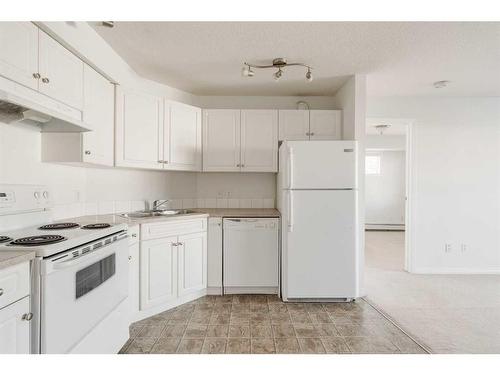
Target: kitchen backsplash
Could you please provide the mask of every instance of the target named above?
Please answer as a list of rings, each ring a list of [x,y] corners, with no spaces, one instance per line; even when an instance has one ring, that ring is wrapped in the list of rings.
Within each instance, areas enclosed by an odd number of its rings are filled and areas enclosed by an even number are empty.
[[[142,200],[135,200],[133,201],[107,201],[80,203],[63,204],[55,205],[52,208],[54,220],[64,219],[74,217],[89,215],[95,215],[121,213],[146,209],[146,201]],[[166,204],[167,208],[177,209],[184,208],[275,208],[275,198],[250,198],[236,199],[214,198],[189,198],[187,199],[173,199]]]

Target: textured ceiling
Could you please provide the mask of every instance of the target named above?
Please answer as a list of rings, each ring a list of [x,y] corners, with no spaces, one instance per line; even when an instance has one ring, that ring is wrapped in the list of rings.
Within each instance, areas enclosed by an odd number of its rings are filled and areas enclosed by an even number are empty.
[[[367,73],[369,95],[500,96],[500,23],[402,22],[225,22],[116,22],[112,29],[93,25],[95,29],[129,64],[141,76],[199,95],[333,95],[345,81],[347,76],[357,73]],[[269,63],[274,57],[286,57],[290,61],[299,61],[313,66],[314,81],[308,84],[304,78],[304,70],[297,67],[287,69],[281,81],[275,83],[272,77],[273,70],[257,70],[254,78],[241,77],[242,62]],[[431,83],[438,80],[450,80],[451,84],[445,89],[434,89]]]

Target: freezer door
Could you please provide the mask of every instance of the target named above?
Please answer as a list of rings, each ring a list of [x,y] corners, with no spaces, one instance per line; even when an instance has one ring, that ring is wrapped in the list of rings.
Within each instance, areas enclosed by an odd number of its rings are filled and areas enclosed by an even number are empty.
[[[279,184],[282,189],[348,189],[357,187],[356,170],[357,166],[356,149],[356,141],[289,141],[283,143],[280,152],[280,163]]]
[[[357,192],[346,190],[334,191],[322,190],[316,191],[292,190],[284,192],[283,197],[286,208],[283,213],[282,243],[283,249],[283,294],[285,299],[292,298],[351,298],[356,296],[358,278],[356,264],[358,260],[356,230],[356,208]]]

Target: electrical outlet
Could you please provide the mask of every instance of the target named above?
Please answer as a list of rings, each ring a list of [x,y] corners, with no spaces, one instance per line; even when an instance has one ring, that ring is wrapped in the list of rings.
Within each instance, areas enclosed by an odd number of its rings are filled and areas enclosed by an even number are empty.
[[[448,243],[447,244],[446,242],[444,251],[447,253],[451,252],[452,250],[452,245]]]
[[[461,251],[462,253],[467,251],[467,245],[465,244],[461,244]]]

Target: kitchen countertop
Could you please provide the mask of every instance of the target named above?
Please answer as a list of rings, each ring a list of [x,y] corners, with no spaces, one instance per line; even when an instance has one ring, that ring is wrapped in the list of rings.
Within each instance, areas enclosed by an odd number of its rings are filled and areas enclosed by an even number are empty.
[[[196,209],[189,209],[195,212],[194,213],[169,216],[142,218],[128,218],[118,215],[120,214],[97,215],[92,215],[66,219],[63,221],[76,221],[83,225],[94,223],[105,222],[119,224],[125,223],[130,227],[137,225],[158,222],[181,220],[196,218],[217,217],[255,217],[272,218],[280,217],[279,211],[275,209],[269,208],[198,208]]]
[[[15,250],[11,251],[7,250],[2,250],[0,253],[0,270],[11,266],[19,264],[24,262],[29,261],[35,258],[35,252],[27,250]]]

